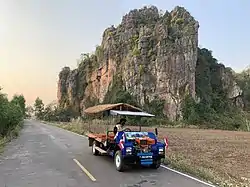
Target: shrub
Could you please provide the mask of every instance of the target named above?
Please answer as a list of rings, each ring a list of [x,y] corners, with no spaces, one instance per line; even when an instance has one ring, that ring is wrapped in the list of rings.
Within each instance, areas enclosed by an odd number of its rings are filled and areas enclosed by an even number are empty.
[[[1,93],[0,94],[0,136],[3,137],[5,136],[17,126],[24,118],[25,114],[23,110],[24,107],[25,109],[25,100],[23,96],[14,96],[14,98],[9,102],[6,95]],[[17,101],[19,100],[23,101],[21,103]]]

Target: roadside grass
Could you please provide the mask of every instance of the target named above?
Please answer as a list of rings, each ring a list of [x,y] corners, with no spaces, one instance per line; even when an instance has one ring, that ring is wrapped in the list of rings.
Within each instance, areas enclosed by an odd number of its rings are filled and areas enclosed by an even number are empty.
[[[159,135],[158,138],[162,140],[163,138],[167,136],[169,140],[169,148],[166,153],[165,164],[169,167],[216,185],[224,187],[250,187],[250,133],[248,132],[214,130],[207,130],[187,128],[161,128],[158,128]],[[44,122],[82,135],[88,133],[89,129],[95,133],[101,133],[105,132],[107,128],[112,129],[114,125],[104,125],[104,123],[108,124],[108,121],[94,120],[90,121],[65,123],[60,123]],[[148,131],[154,131],[154,127],[142,127],[143,130]],[[138,129],[138,127],[131,126],[130,129]],[[115,124],[111,122],[110,124]]]
[[[0,137],[0,155],[3,152],[4,148],[4,147],[6,144],[7,143],[14,139],[18,137],[21,129],[22,129],[23,125],[23,122],[20,122],[19,124],[9,131],[7,135],[3,137]]]

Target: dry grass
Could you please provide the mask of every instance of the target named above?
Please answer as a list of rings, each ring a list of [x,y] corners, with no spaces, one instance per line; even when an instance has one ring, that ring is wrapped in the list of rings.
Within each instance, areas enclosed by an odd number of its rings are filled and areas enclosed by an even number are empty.
[[[169,148],[167,151],[167,162],[170,166],[182,171],[211,182],[215,182],[222,186],[240,186],[245,187],[250,186],[250,132],[239,132],[215,130],[186,129],[182,128],[158,128],[159,138],[161,139],[165,136],[167,136],[169,140]],[[88,131],[90,126],[92,132],[100,133],[105,132],[106,128],[102,121],[94,120],[91,122],[87,122],[64,124],[66,123],[57,124],[57,126],[82,134]],[[143,130],[154,131],[154,128],[149,128],[143,127]],[[113,126],[109,126],[109,130],[113,128]]]

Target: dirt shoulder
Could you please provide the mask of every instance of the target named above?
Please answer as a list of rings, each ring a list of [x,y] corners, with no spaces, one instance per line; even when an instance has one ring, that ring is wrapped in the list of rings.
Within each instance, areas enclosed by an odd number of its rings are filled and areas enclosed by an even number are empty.
[[[217,183],[221,186],[233,186],[248,187],[250,183],[250,132],[238,132],[232,131],[212,130],[191,129],[183,128],[158,128],[159,136],[160,140],[167,136],[169,140],[169,148],[167,151],[166,163],[171,167],[209,182]],[[96,133],[101,133],[106,131],[106,127],[103,123],[108,123],[99,120],[95,120],[91,122],[57,123],[49,123],[57,126],[80,134],[84,134],[90,130]],[[154,128],[143,127],[143,130],[148,131],[154,131]],[[108,125],[109,130],[113,128]],[[133,129],[139,127],[130,127]]]

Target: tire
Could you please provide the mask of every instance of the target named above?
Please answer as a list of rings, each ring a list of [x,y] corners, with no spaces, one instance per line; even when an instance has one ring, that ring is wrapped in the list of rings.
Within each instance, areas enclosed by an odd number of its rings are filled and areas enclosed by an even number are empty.
[[[155,160],[154,162],[150,167],[153,169],[158,169],[159,168],[161,164],[161,160]]]
[[[92,145],[92,154],[96,156],[100,154],[99,151],[98,151],[94,148],[98,145],[97,144],[95,140]]]
[[[117,171],[122,172],[124,171],[125,167],[124,161],[122,157],[121,151],[119,150],[117,151],[116,151],[114,159],[115,166]]]

